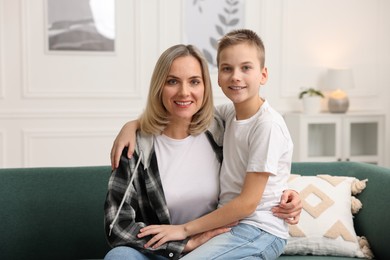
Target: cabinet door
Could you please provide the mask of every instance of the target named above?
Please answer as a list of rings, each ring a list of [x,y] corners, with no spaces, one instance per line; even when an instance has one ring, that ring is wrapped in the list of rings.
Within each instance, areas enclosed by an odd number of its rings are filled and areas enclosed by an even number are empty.
[[[306,148],[301,152],[301,161],[334,161],[340,158],[341,154],[341,127],[342,123],[340,118],[332,117],[328,117],[323,116],[319,117],[307,117],[303,119],[302,136],[302,146]]]
[[[383,131],[384,117],[379,115],[377,116],[353,116],[345,117],[343,124],[343,133],[344,137],[343,150],[343,160],[357,161],[377,164],[381,164],[383,157],[382,153],[383,149],[383,139],[384,135]]]

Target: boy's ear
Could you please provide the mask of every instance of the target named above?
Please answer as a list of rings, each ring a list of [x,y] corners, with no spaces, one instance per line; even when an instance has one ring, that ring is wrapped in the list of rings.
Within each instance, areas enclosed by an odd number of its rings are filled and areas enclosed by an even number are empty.
[[[264,67],[261,71],[261,80],[260,84],[263,85],[265,85],[268,79],[268,72],[267,67]]]

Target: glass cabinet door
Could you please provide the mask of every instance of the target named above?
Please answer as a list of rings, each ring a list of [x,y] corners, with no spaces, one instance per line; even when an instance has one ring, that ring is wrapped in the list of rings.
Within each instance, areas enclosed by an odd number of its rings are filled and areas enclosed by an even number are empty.
[[[345,141],[348,143],[345,143],[345,156],[347,160],[355,161],[359,161],[376,164],[380,162],[380,153],[383,144],[381,142],[383,133],[381,131],[383,122],[381,117],[351,117],[345,119],[344,123],[345,135]]]
[[[329,118],[325,116],[319,117],[312,116],[303,121],[305,121],[305,126],[302,128],[307,130],[307,134],[304,134],[305,142],[306,158],[304,158],[308,161],[334,161],[339,159],[341,155],[341,146],[340,142],[341,126],[341,120],[336,119],[333,117]]]
[[[308,156],[313,157],[336,156],[336,124],[332,123],[309,123],[308,126]]]

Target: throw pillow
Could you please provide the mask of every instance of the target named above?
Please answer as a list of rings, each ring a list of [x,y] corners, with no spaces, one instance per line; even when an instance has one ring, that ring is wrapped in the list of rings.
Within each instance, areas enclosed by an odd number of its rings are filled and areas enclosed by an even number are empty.
[[[363,237],[358,237],[354,229],[353,220],[353,214],[356,214],[362,206],[361,202],[353,196],[361,192],[366,186],[367,180],[359,180],[353,177],[332,176],[328,175],[307,176],[303,176],[292,174],[289,180],[289,188],[299,192],[303,205],[300,220],[298,224],[289,226],[290,237],[287,243],[284,254],[292,255],[296,254],[303,255],[327,255],[353,257],[368,258],[373,258],[367,240]]]

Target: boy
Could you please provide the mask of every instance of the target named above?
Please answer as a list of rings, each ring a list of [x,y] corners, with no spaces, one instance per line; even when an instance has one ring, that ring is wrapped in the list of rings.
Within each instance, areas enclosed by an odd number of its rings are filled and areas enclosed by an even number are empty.
[[[293,145],[287,128],[281,115],[271,108],[268,102],[259,96],[259,87],[267,82],[268,72],[265,66],[265,54],[263,42],[256,33],[250,30],[243,29],[230,32],[222,38],[219,44],[217,57],[218,69],[218,82],[225,95],[231,100],[233,104],[223,105],[217,109],[226,122],[223,150],[224,158],[220,178],[221,191],[218,209],[200,218],[182,225],[171,226],[161,225],[152,225],[141,229],[140,238],[149,235],[155,235],[145,246],[156,248],[168,241],[185,238],[194,234],[239,221],[238,225],[234,226],[231,231],[217,236],[185,256],[184,259],[214,259],[220,257],[226,259],[238,259],[254,255],[261,256],[267,259],[275,259],[282,254],[288,237],[288,228],[286,223],[272,214],[271,208],[277,205],[283,191],[287,189],[287,181],[290,173]]]

